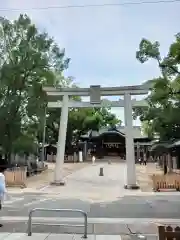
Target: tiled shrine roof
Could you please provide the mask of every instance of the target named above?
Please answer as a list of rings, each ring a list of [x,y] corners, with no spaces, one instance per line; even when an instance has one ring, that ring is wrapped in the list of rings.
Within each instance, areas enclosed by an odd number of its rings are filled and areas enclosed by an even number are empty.
[[[82,138],[97,137],[101,135],[102,134],[110,132],[113,133],[119,133],[120,135],[125,137],[125,126],[120,126],[116,127],[116,129],[113,129],[103,128],[98,131],[91,130],[86,133],[86,134],[81,136]],[[136,139],[141,139],[148,138],[148,136],[146,134],[142,133],[141,128],[140,126],[134,126],[133,129],[133,137]]]

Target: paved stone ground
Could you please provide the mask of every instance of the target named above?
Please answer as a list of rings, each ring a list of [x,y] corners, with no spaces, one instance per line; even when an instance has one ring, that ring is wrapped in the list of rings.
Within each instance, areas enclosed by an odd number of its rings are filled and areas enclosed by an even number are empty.
[[[4,233],[0,234],[0,240],[12,240],[16,239],[21,240],[29,240],[27,239],[35,240],[60,240],[58,239],[65,240],[78,240],[83,239],[82,236],[83,235],[69,234],[60,234],[44,233],[46,234],[39,233],[35,233],[30,237],[23,233]],[[112,235],[88,235],[87,238],[87,240],[122,240],[131,240],[132,238],[128,236]],[[156,236],[147,236],[147,240],[158,240],[158,237]]]
[[[54,176],[54,172],[55,164],[53,163],[47,163],[48,165],[48,169],[40,174],[32,176],[28,178],[26,184],[27,184],[27,188],[22,191],[32,191],[41,189],[47,186],[51,182],[53,181]],[[64,163],[64,166],[62,172],[63,177],[66,177],[74,172],[87,166],[89,164],[87,163]],[[18,188],[10,188],[8,189],[12,192],[17,192],[18,190]]]
[[[91,174],[94,171],[93,176],[97,173],[94,170],[96,170],[96,167],[104,166],[108,170],[104,173],[108,174],[110,180],[113,175],[112,174],[113,170],[115,175],[114,177],[117,181],[119,180],[121,185],[126,183],[126,164],[124,161],[120,162],[117,161],[108,167],[107,166],[107,161],[103,162],[99,161],[98,162],[92,169],[91,171],[91,164],[90,162],[84,163],[66,163],[64,164],[64,168],[62,172],[64,178],[73,173],[80,170],[90,166],[85,172],[83,170],[79,173],[82,175],[81,179],[83,180],[83,175],[87,174],[87,178],[90,175],[86,173],[90,171]],[[27,188],[24,189],[19,191],[23,192],[31,192],[36,190],[40,190],[47,187],[52,180],[53,180],[54,174],[54,169],[55,165],[56,164],[52,163],[47,164],[49,165],[48,170],[40,174],[31,177],[27,179]],[[152,174],[159,174],[163,172],[156,168],[154,163],[148,163],[148,165],[146,166],[136,164],[136,169],[137,181],[141,188],[141,191],[146,192],[152,192],[152,182],[151,178]],[[19,190],[18,188],[9,188],[10,193],[11,192],[18,192]],[[88,180],[84,178],[85,182]],[[118,174],[120,173],[119,177],[118,178]],[[97,174],[95,177],[97,178]],[[119,168],[119,173],[118,171]],[[106,175],[105,178],[107,177]]]
[[[70,234],[72,235],[58,234],[34,234],[30,237],[23,233],[2,233],[4,234],[0,234],[0,240],[16,240],[14,239],[22,240],[29,240],[27,239],[36,240],[60,240],[58,239],[65,240],[78,240],[82,239],[82,235],[78,235]],[[115,240],[121,240],[121,237],[119,236],[106,236],[100,235],[102,236],[89,235],[87,239],[90,240],[104,240],[108,239]]]
[[[0,233],[0,240],[13,240],[17,239],[20,240],[29,240],[27,239],[36,240],[60,240],[58,239],[65,240],[78,240],[83,239],[82,236],[83,235],[71,234],[64,234],[40,233],[32,233],[34,234],[30,237],[26,236],[28,235],[24,233]],[[87,238],[87,240],[125,240],[129,240],[133,239],[129,236],[111,235],[88,235]],[[147,236],[147,240],[158,240],[158,237],[156,236],[148,236],[150,235]]]
[[[122,195],[127,195],[132,193],[132,191],[123,190],[126,183],[126,171],[127,173],[126,164],[124,161],[120,162],[115,162],[110,165],[107,164],[107,160],[106,162],[99,161],[93,166],[90,164],[81,170],[76,173],[71,177],[67,179],[67,184],[68,184],[67,188],[71,189],[73,184],[80,193],[82,187],[84,192],[86,188],[89,192],[89,187],[88,183],[92,185],[90,191],[90,198],[95,195],[94,192],[98,193],[97,189],[99,188],[99,192],[102,198],[106,201],[107,194],[106,194],[108,190],[108,195],[112,196],[120,190]],[[136,169],[137,181],[141,189],[137,192],[152,192],[152,174],[162,174],[161,170],[156,168],[154,163],[148,163],[147,166],[136,164]],[[104,177],[99,177],[99,171],[100,167],[104,167]],[[84,183],[80,185],[82,186],[77,186],[78,182]],[[52,187],[51,190],[49,191],[54,191]],[[105,190],[105,197],[103,195]]]
[[[83,235],[73,234],[64,234],[40,233],[32,233],[34,234],[30,237],[26,235],[28,234],[22,233],[0,233],[0,240],[12,240],[16,239],[21,240],[29,240],[27,239],[36,240],[57,240],[61,239],[62,240],[78,240],[83,239],[82,236]],[[87,238],[87,240],[111,240],[129,240],[133,239],[129,236],[117,235],[88,235]],[[158,237],[156,236],[151,236],[147,235],[147,240],[158,240]]]
[[[94,165],[90,165],[80,170],[75,172],[67,177],[66,180],[67,185],[64,187],[51,186],[44,190],[53,193],[55,192],[60,194],[62,199],[63,197],[68,198],[77,198],[82,200],[95,201],[99,201],[104,202],[117,200],[118,198],[128,194],[135,193],[131,190],[124,190],[124,186],[126,183],[126,175],[127,171],[126,167],[126,163],[123,162],[119,163],[114,163],[109,166],[107,162],[105,163],[99,163]],[[99,176],[99,171],[102,166],[104,170],[104,176]],[[135,192],[141,192],[139,189]]]
[[[156,167],[155,164],[156,163],[148,163],[146,166],[138,164],[136,164],[136,167],[137,181],[140,187],[142,192],[152,192],[153,187],[152,182],[152,175],[155,174],[162,174],[162,170],[161,169]]]
[[[21,194],[17,195],[13,194],[12,198],[8,201],[5,202],[3,208],[1,212],[1,216],[27,216],[29,211],[33,208],[62,208],[64,209],[69,208],[76,209],[80,209],[88,213],[88,217],[93,218],[165,218],[180,219],[180,195],[150,195],[140,196],[124,196],[116,200],[103,202],[99,201],[89,201],[84,199],[78,198],[63,198],[59,195],[50,195],[33,193],[31,194]],[[38,217],[59,217],[57,216],[66,217],[79,217],[79,215],[72,213],[74,214],[43,213],[36,213],[35,216]]]
[[[27,218],[22,218],[27,216],[29,212],[32,208],[61,208],[65,209],[70,208],[83,210],[88,213],[88,218],[92,220],[92,218],[96,219],[105,218],[104,222],[95,224],[96,232],[98,234],[119,234],[119,232],[124,233],[126,226],[126,222],[124,222],[113,224],[107,223],[107,219],[115,219],[119,218],[124,219],[128,219],[135,218],[135,222],[131,223],[131,227],[134,231],[138,230],[142,232],[147,231],[147,233],[157,233],[157,226],[154,222],[159,218],[180,219],[180,193],[142,193],[142,191],[125,190],[124,186],[126,178],[126,163],[113,163],[109,165],[106,163],[98,163],[93,166],[90,164],[84,168],[74,172],[66,177],[66,186],[61,187],[47,186],[39,190],[28,192],[10,193],[10,198],[5,201],[1,215],[2,216],[1,221],[4,222],[4,227],[0,229],[1,232],[8,232],[12,230],[15,232],[25,232],[27,227],[26,222]],[[47,221],[45,226],[34,226],[34,232],[50,232],[57,233],[76,232],[82,233],[82,229],[62,227],[56,227],[48,226]],[[65,218],[76,218],[81,217],[75,213],[71,214],[44,213],[34,213],[34,222],[39,217],[46,219],[51,223],[53,220],[60,217]],[[154,219],[151,223],[143,224],[141,218],[149,218]],[[88,232],[92,234],[94,226],[91,221],[88,225]],[[104,176],[100,178],[99,173],[99,167],[104,167]],[[145,171],[145,167],[138,167],[139,169]],[[19,222],[18,218],[22,217]],[[12,220],[16,218],[16,221]]]

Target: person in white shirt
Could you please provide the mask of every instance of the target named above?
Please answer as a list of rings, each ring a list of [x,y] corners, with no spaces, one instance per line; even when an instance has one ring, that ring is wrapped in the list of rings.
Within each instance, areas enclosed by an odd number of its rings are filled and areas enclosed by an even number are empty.
[[[2,208],[2,204],[5,198],[7,191],[6,187],[5,178],[4,172],[6,169],[6,167],[4,167],[0,166],[0,211]],[[0,224],[0,228],[1,227],[4,225]]]

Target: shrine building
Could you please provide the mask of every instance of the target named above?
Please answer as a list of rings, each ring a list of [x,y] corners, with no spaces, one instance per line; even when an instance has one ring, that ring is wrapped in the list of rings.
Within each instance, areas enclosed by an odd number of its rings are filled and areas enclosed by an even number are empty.
[[[91,151],[91,153],[95,154],[98,158],[103,158],[107,156],[118,156],[122,159],[126,158],[125,153],[126,155],[125,142],[125,129],[124,125],[119,127],[107,128],[100,129],[99,131],[95,131],[91,130],[86,134],[81,136],[80,138],[81,142],[81,147],[84,154],[82,155],[87,155],[87,153]],[[149,157],[149,152],[151,145],[151,140],[147,135],[143,134],[140,127],[138,126],[134,126],[133,129],[134,148],[135,152],[135,159],[144,158],[144,156]]]

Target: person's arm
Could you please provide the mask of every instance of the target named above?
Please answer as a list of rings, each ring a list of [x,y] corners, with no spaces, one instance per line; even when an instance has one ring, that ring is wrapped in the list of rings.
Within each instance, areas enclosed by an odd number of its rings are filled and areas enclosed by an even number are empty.
[[[2,178],[4,185],[4,192],[6,195],[7,191],[6,184],[4,173],[2,177]]]

